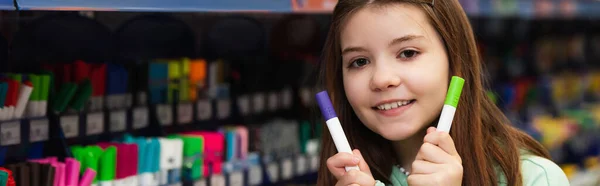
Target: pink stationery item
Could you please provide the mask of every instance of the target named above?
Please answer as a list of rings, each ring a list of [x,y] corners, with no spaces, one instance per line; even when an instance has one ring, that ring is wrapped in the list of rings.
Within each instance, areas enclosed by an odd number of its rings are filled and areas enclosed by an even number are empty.
[[[87,168],[82,178],[79,183],[79,186],[90,186],[93,182],[94,178],[95,178],[97,173],[93,169],[89,168]]]
[[[55,175],[54,182],[54,186],[65,186],[65,164],[60,162],[55,162],[50,164],[55,168]]]
[[[99,143],[98,146],[104,149],[109,148],[107,147],[113,146],[117,148],[116,163],[116,168],[115,179],[117,180],[126,178],[131,176],[135,176],[137,174],[138,162],[138,148],[137,144],[112,143]]]
[[[66,168],[65,175],[66,183],[65,181],[65,186],[78,186],[79,178],[80,166],[81,166],[80,162],[72,158],[66,158],[65,160]]]

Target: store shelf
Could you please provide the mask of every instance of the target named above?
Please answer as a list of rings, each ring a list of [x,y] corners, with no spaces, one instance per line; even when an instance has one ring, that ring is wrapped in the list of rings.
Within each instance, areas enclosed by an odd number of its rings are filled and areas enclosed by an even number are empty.
[[[15,7],[13,3],[13,0],[0,0],[0,10],[15,10]]]

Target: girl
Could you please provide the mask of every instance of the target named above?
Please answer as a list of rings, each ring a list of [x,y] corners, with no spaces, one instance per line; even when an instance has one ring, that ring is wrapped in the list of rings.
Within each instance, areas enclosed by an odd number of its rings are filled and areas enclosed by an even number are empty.
[[[397,186],[439,185],[450,186],[466,185],[470,186],[515,185],[569,185],[567,178],[559,167],[549,160],[548,152],[532,138],[511,126],[505,116],[487,97],[483,85],[482,66],[469,22],[457,0],[354,0],[340,0],[333,13],[333,20],[325,46],[320,75],[321,82],[330,95],[351,146],[356,149],[352,153],[337,153],[329,132],[323,132],[321,162],[327,162],[320,167],[318,185],[358,185],[369,186],[387,184]],[[453,74],[466,80],[450,133],[438,132],[434,128],[442,108],[450,78]],[[343,167],[359,165],[360,170],[345,171]]]

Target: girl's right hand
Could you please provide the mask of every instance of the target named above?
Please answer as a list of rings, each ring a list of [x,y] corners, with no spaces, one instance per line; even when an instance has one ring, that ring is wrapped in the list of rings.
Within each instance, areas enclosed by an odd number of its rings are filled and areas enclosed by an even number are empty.
[[[336,186],[346,186],[350,185],[355,186],[371,186],[375,185],[375,181],[366,162],[362,156],[359,150],[353,150],[353,154],[345,153],[338,153],[327,160],[327,166],[329,170],[334,176],[338,181]],[[346,173],[345,167],[348,166],[358,166],[361,171],[355,170],[351,170]]]

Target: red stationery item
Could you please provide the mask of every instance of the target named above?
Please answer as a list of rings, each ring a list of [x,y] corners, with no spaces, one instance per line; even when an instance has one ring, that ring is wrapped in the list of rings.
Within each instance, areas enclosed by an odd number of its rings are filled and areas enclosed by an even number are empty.
[[[101,96],[105,94],[106,86],[106,77],[107,65],[105,64],[93,64],[91,68],[90,77],[91,83],[92,81],[93,91],[92,96]]]
[[[4,172],[8,173],[8,177],[7,181],[6,186],[16,186],[16,181],[15,183],[14,177],[12,171],[9,170],[3,167],[0,167],[0,171],[4,171]]]
[[[137,174],[138,162],[138,148],[137,144],[133,144],[111,143],[99,143],[98,146],[104,149],[109,148],[107,147],[113,146],[117,148],[116,163],[116,168],[115,179],[123,179],[131,176],[135,176]]]
[[[5,106],[16,106],[16,104],[18,96],[19,84],[17,81],[13,80],[8,80],[8,91],[6,96]]]
[[[71,64],[62,64],[62,71],[58,73],[61,75],[62,75],[62,83],[71,82],[73,82],[74,81],[74,77],[72,77],[73,67]]]
[[[89,78],[90,74],[90,65],[81,60],[77,60],[74,64],[73,62],[74,69],[73,70],[74,79],[76,83],[80,83]]]
[[[215,174],[221,174],[222,170],[222,163],[224,155],[225,139],[224,135],[220,133],[216,132],[196,131],[188,132],[182,134],[185,135],[202,136],[205,142],[204,145],[204,155],[203,153],[204,161],[204,177],[208,177],[210,173]],[[212,165],[212,171],[208,168]]]

